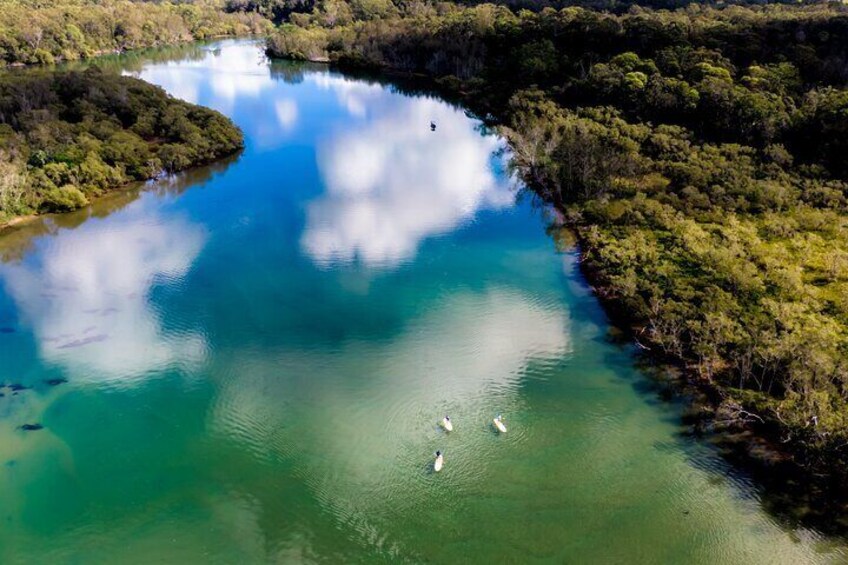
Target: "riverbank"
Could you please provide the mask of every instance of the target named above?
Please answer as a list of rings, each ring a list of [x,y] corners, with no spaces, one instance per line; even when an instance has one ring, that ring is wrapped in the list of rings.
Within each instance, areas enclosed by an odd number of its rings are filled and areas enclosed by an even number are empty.
[[[51,69],[55,66],[61,68],[69,68],[76,64],[97,64],[97,59],[113,56],[120,56],[160,49],[187,47],[193,45],[200,45],[226,39],[253,39],[260,40],[265,36],[248,33],[234,35],[230,34],[220,34],[204,37],[200,39],[192,37],[182,38],[177,38],[171,41],[160,43],[149,43],[128,47],[102,49],[87,53],[85,57],[73,57],[67,58],[61,55],[56,55],[51,62],[45,63],[36,61],[24,62],[16,62],[8,63],[5,67],[0,65],[0,73],[17,69],[44,68]]]
[[[837,177],[809,175],[809,168],[797,168],[809,146],[793,158],[784,145],[763,147],[753,133],[733,132],[734,122],[719,132],[702,123],[710,108],[700,106],[718,83],[695,72],[684,81],[665,76],[654,61],[632,53],[599,54],[594,70],[584,68],[565,88],[547,83],[557,76],[555,55],[580,51],[581,40],[599,50],[584,21],[612,19],[588,11],[562,12],[559,20],[512,15],[505,10],[482,7],[433,16],[303,31],[292,27],[281,32],[292,37],[269,41],[269,55],[281,55],[292,48],[297,59],[312,51],[340,66],[428,79],[432,86],[500,128],[512,145],[516,169],[542,200],[556,207],[580,236],[583,269],[612,318],[629,330],[653,364],[670,364],[678,369],[686,391],[702,398],[692,409],[699,416],[694,431],[709,434],[733,458],[764,479],[779,475],[772,488],[814,501],[804,517],[826,528],[844,529],[845,469],[842,378],[845,347],[845,308],[839,297],[846,274],[836,258],[845,253],[844,200],[816,201],[812,194],[844,186]],[[691,120],[690,129],[632,119],[656,108],[642,109],[631,100],[641,89],[658,88],[662,85],[696,101],[689,118],[663,110],[659,119]],[[748,33],[760,33],[760,27],[780,28],[784,19],[809,18],[808,25],[830,25],[823,12],[786,10],[752,24],[740,20]],[[744,96],[758,96],[744,72],[727,68],[728,78]],[[519,52],[540,65],[530,73],[513,54]],[[451,64],[457,48],[475,54],[463,63]],[[756,117],[755,127],[772,127],[775,109],[770,116]],[[473,22],[479,27],[460,40],[458,34]],[[742,143],[716,143],[734,134]],[[718,9],[703,18],[726,18]],[[704,39],[690,36],[680,43],[696,42]],[[801,108],[792,123],[803,123]],[[801,134],[788,128],[783,138]],[[637,25],[624,16],[620,25]],[[671,17],[647,15],[648,21]],[[590,107],[600,99],[609,106]],[[565,37],[581,39],[560,45]]]
[[[751,477],[762,487],[763,500],[770,509],[792,523],[805,524],[834,535],[844,535],[848,530],[848,491],[844,467],[822,457],[821,452],[811,452],[785,441],[785,429],[740,405],[713,381],[703,378],[695,362],[667,354],[647,336],[645,319],[636,318],[613,288],[605,285],[608,276],[587,257],[586,249],[592,244],[586,233],[593,227],[574,220],[574,209],[564,203],[546,199],[544,190],[537,187],[532,193],[542,204],[556,209],[560,224],[552,226],[552,230],[570,230],[574,235],[568,238],[580,253],[580,271],[602,306],[616,332],[610,339],[635,344],[637,363],[656,387],[656,394],[664,399],[679,398],[688,406],[681,421],[688,433],[715,447],[726,460]],[[333,63],[347,74],[375,81],[389,81],[399,85],[400,91],[431,93],[468,109],[491,128],[500,128],[503,124],[492,106],[484,104],[460,82],[452,80],[437,80],[425,74],[355,65],[347,61]],[[520,170],[528,187],[532,187],[532,176]]]
[[[703,378],[696,367],[682,359],[665,354],[653,342],[646,346],[644,321],[636,319],[614,292],[603,284],[604,276],[586,260],[585,255],[581,250],[580,270],[617,332],[611,339],[635,344],[637,363],[656,387],[656,394],[666,400],[680,398],[687,407],[681,421],[691,435],[715,447],[723,457],[743,472],[750,475],[761,488],[763,501],[768,509],[793,524],[805,524],[832,535],[842,536],[848,534],[848,484],[845,469],[795,446],[787,445],[784,429],[733,401],[722,388]],[[580,226],[562,226],[575,233],[575,246],[582,250],[587,244],[585,236],[580,236]]]
[[[16,216],[11,218],[7,220],[0,220],[0,233],[7,229],[16,227],[38,218],[38,215],[34,214],[30,214],[28,215]]]

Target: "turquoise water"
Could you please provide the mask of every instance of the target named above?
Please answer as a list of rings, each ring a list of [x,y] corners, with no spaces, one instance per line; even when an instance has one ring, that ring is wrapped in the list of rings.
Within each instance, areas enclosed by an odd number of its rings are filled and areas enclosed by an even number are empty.
[[[111,59],[111,64],[162,86],[176,96],[223,111],[244,129],[247,149],[232,160],[103,199],[82,212],[37,220],[0,236],[0,382],[33,388],[0,391],[0,563],[229,563],[362,562],[503,563],[784,563],[846,561],[844,546],[808,530],[790,528],[763,511],[755,488],[728,470],[712,451],[680,435],[678,406],[659,401],[634,366],[631,352],[608,342],[605,317],[578,272],[574,252],[559,253],[545,232],[546,218],[520,199],[502,167],[501,143],[461,110],[436,99],[346,77],[323,68],[266,62],[255,42],[231,42]],[[499,436],[490,424],[502,412],[510,431]],[[449,435],[436,425],[447,412],[457,428]],[[445,453],[445,470],[432,472],[434,451]]]

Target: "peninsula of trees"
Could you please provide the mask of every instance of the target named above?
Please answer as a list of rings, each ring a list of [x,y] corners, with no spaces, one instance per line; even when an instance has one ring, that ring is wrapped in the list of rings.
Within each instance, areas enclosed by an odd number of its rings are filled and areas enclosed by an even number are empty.
[[[579,234],[586,267],[601,294],[632,325],[639,343],[654,353],[685,364],[693,378],[707,384],[721,396],[718,418],[746,419],[775,433],[806,463],[848,461],[848,92],[848,11],[840,5],[689,7],[671,12],[633,7],[618,15],[574,7],[518,12],[502,5],[392,4],[364,16],[355,2],[318,1],[311,13],[295,14],[268,41],[269,55],[297,59],[329,60],[337,64],[427,76],[498,126],[511,143],[515,166],[538,196],[555,205]]]
[[[0,224],[16,216],[35,213],[72,210],[87,204],[90,198],[132,181],[149,179],[163,172],[169,173],[216,160],[239,150],[243,145],[242,133],[230,120],[217,112],[170,97],[162,89],[135,78],[122,76],[93,67],[84,71],[56,71],[41,69],[21,69],[0,74]]]

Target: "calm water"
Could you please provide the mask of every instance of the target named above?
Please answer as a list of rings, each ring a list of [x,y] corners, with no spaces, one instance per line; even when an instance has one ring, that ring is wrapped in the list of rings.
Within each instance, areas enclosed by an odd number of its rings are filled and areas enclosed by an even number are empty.
[[[406,95],[319,68],[267,63],[253,42],[225,43],[111,60],[179,97],[224,111],[245,130],[247,148],[232,161],[102,200],[87,211],[39,221],[0,236],[0,382],[32,386],[29,390],[0,389],[0,563],[522,562],[715,563],[787,563],[846,560],[842,547],[807,530],[788,530],[762,510],[755,490],[727,471],[711,451],[679,436],[679,410],[647,391],[628,351],[608,343],[605,318],[576,270],[574,253],[557,253],[540,214],[519,200],[502,169],[498,141],[460,110],[432,97]],[[504,437],[493,432],[490,418],[502,411],[510,430]],[[448,436],[435,424],[447,412],[457,428]],[[445,470],[432,473],[432,453],[444,450]],[[37,423],[45,429],[25,432],[18,426]]]

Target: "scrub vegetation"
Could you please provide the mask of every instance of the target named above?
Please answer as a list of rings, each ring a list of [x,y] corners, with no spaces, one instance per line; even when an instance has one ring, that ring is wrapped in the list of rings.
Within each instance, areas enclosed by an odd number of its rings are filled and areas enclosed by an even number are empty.
[[[143,180],[215,160],[235,152],[243,146],[242,133],[232,122],[217,112],[170,97],[160,88],[134,78],[122,76],[93,67],[84,71],[56,71],[37,69],[24,69],[0,74],[0,223],[20,215],[45,212],[69,211],[86,205],[90,199],[108,190],[135,180]]]
[[[136,0],[0,0],[0,65],[23,64],[49,64],[57,61],[85,59],[103,53],[171,44],[219,36],[256,34],[268,31],[270,22],[257,13],[223,13],[224,2],[213,0],[159,2]]]
[[[574,7],[519,12],[504,5],[394,4],[382,15],[361,15],[353,3],[318,2],[310,13],[293,15],[267,43],[270,55],[298,59],[329,59],[337,64],[428,76],[500,127],[512,145],[515,167],[542,199],[555,205],[581,238],[585,266],[600,294],[632,324],[638,342],[653,353],[683,363],[695,381],[706,384],[721,397],[718,415],[776,432],[805,465],[848,461],[848,123],[848,11],[839,5],[690,7],[670,12],[633,7],[619,15]]]
[[[0,75],[0,225],[19,215],[72,210],[88,204],[90,198],[134,180],[143,180],[221,158],[238,150],[243,144],[241,132],[224,115],[174,99],[160,89],[144,82],[94,68],[84,71],[59,71],[48,69],[7,70]],[[224,13],[224,0],[194,0],[182,2],[152,2],[140,0],[0,0],[0,68],[86,59],[102,53],[173,44],[218,36],[263,33],[271,28],[272,23],[257,12]]]

